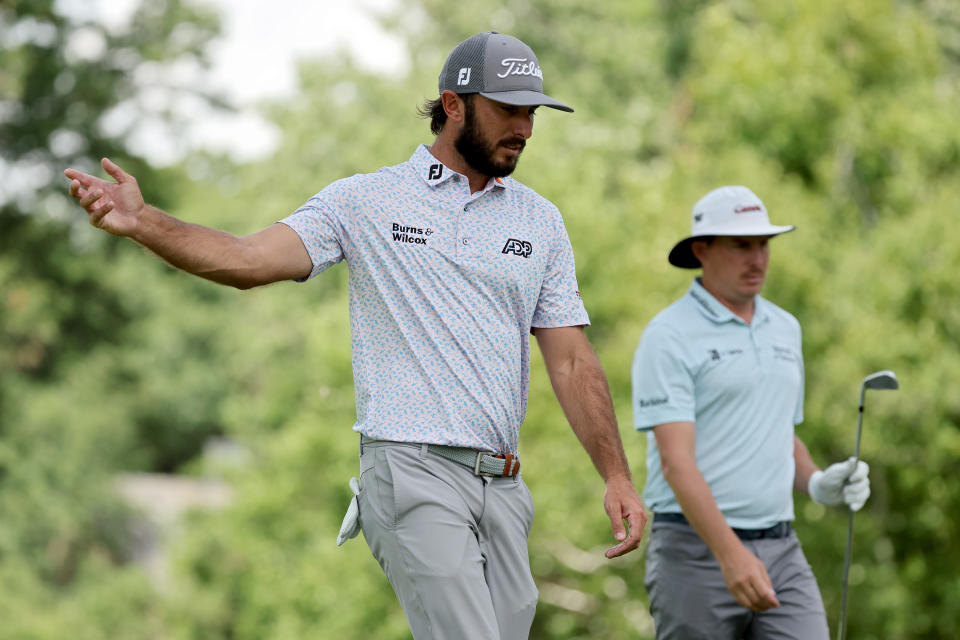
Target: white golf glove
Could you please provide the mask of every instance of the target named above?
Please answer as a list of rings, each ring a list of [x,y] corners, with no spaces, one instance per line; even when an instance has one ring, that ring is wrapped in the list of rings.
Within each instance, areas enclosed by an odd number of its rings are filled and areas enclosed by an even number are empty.
[[[351,498],[347,511],[342,522],[341,528],[338,534],[336,544],[340,546],[357,535],[361,529],[359,522],[359,509],[357,497],[359,494],[359,484],[356,477],[351,477],[349,481],[349,485],[353,495]]]
[[[832,464],[824,470],[818,470],[811,475],[808,486],[808,493],[815,502],[826,505],[838,505],[844,503],[853,511],[861,509],[870,495],[869,470],[868,464],[861,460],[856,462],[852,457],[845,461]]]

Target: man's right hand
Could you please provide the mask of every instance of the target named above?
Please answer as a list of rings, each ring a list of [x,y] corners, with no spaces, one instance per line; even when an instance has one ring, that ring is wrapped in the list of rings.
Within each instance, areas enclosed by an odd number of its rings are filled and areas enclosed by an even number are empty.
[[[312,260],[299,234],[286,224],[276,223],[258,232],[243,237],[199,225],[181,221],[150,205],[146,205],[136,179],[105,157],[102,162],[103,169],[117,182],[111,182],[71,169],[63,173],[71,180],[69,192],[87,212],[92,225],[115,235],[128,237],[147,248],[176,268],[221,284],[246,289],[279,281],[304,279],[312,273]]]
[[[738,548],[734,549],[729,556],[719,563],[728,589],[741,605],[755,611],[763,611],[780,605],[765,567],[762,561],[741,543]]]
[[[117,236],[131,236],[136,228],[139,218],[146,206],[136,180],[107,158],[103,158],[101,162],[104,169],[117,182],[111,182],[71,169],[65,169],[64,174],[71,180],[69,192],[87,212],[90,224]]]

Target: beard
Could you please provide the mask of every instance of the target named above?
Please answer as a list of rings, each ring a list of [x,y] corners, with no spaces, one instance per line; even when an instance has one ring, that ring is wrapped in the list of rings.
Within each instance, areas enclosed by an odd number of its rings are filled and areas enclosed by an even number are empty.
[[[496,143],[490,143],[483,135],[476,121],[472,100],[466,100],[464,125],[454,142],[455,149],[474,170],[489,177],[504,177],[512,173],[516,167],[519,155],[510,159],[498,163],[494,158],[498,146],[503,143],[519,143],[521,152],[525,141],[521,138],[509,138]]]

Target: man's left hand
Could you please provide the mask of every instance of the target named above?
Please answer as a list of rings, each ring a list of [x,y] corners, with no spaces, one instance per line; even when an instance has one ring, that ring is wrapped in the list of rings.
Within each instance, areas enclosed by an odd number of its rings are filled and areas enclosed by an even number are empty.
[[[857,511],[862,508],[870,494],[869,467],[864,461],[852,457],[847,460],[830,465],[826,470],[813,472],[808,485],[808,493],[815,502],[827,505],[834,505],[845,504],[853,511]]]
[[[641,540],[647,520],[647,516],[644,506],[631,481],[627,476],[608,480],[604,498],[604,507],[610,519],[615,539],[622,542],[617,545],[606,550],[605,554],[606,558],[614,558],[625,554],[637,548]],[[624,519],[628,525],[624,527]]]

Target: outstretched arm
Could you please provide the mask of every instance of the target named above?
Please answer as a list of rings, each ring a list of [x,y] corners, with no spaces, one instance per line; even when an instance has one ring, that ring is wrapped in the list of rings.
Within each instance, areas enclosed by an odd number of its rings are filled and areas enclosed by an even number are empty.
[[[135,178],[105,157],[101,162],[104,169],[115,181],[108,181],[71,169],[63,173],[71,180],[69,192],[88,213],[90,224],[112,234],[131,238],[146,247],[177,268],[218,283],[244,289],[277,281],[302,278],[308,276],[313,264],[298,235],[286,225],[275,224],[259,232],[243,237],[181,221],[146,203]]]
[[[614,536],[621,543],[606,550],[606,557],[612,558],[626,553],[636,548],[640,542],[647,518],[643,505],[634,487],[620,437],[607,381],[602,368],[581,327],[537,328],[535,332],[556,396],[571,426],[606,484],[604,507],[610,519]],[[626,531],[623,523],[625,519],[628,525]]]

